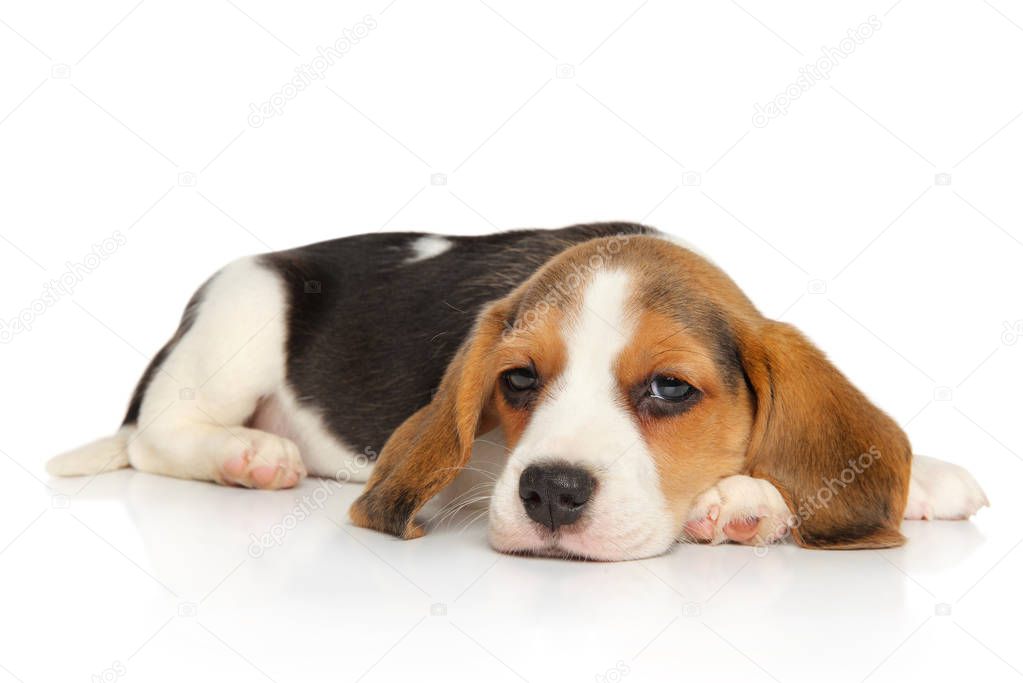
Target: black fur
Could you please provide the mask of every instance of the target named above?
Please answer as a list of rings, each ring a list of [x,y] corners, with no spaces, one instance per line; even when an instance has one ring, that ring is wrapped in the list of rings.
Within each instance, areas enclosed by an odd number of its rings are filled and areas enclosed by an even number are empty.
[[[604,223],[574,226],[557,230],[522,230],[475,237],[444,237],[452,247],[435,257],[409,263],[415,241],[426,233],[379,233],[343,238],[264,255],[260,259],[283,276],[288,298],[287,381],[300,402],[320,412],[329,430],[350,448],[374,460],[392,431],[431,399],[446,368],[484,305],[503,297],[555,255],[575,244],[610,235],[657,233],[652,228],[628,223]],[[156,369],[191,324],[202,290],[190,303],[177,333],[156,357],[140,381],[125,422],[135,422],[145,389]]]

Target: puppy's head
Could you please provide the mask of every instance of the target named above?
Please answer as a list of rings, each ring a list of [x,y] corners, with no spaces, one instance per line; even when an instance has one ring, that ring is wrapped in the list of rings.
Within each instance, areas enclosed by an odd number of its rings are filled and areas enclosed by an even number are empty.
[[[908,445],[898,430],[790,327],[764,319],[729,278],[702,257],[658,237],[619,236],[591,241],[564,251],[506,298],[488,306],[451,364],[433,401],[406,421],[390,438],[366,490],[351,510],[355,523],[409,538],[423,533],[413,520],[417,510],[448,483],[468,459],[475,435],[500,424],[511,450],[490,502],[490,540],[501,551],[602,559],[626,559],[663,553],[679,535],[696,496],[724,477],[742,473],[772,480],[795,512],[818,479],[872,448],[888,451],[888,461],[861,474],[860,484],[793,533],[803,545],[878,546],[900,542],[897,529],[908,484]]]

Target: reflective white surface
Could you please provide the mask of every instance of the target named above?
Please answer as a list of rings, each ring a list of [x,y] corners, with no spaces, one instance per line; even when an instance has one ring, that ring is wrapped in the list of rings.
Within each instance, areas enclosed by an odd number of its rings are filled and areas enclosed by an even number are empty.
[[[5,506],[0,592],[4,674],[26,681],[84,680],[120,670],[124,680],[384,681],[423,675],[450,680],[672,680],[705,671],[721,680],[921,680],[957,677],[1002,680],[1023,667],[1014,615],[1019,606],[1019,502],[1001,479],[979,471],[998,507],[983,511],[974,523],[906,523],[907,546],[889,551],[820,552],[785,546],[762,551],[736,546],[680,546],[664,557],[618,564],[575,562],[498,555],[486,545],[484,520],[468,525],[468,512],[419,540],[405,542],[349,525],[345,513],[359,486],[332,487],[307,479],[297,491],[248,491],[124,471],[93,478],[37,482],[6,458],[0,462]]]
[[[0,681],[384,681],[388,680],[731,681],[996,681],[1019,678],[1023,515],[1023,303],[1023,119],[1018,67],[1023,61],[1023,8],[1006,0],[936,3],[889,0],[865,3],[405,1],[61,2],[0,5],[0,623]],[[732,275],[766,315],[796,324],[862,389],[905,428],[918,451],[966,466],[994,504],[970,523],[906,523],[907,547],[883,552],[813,552],[782,546],[759,558],[748,547],[678,547],[664,557],[619,565],[503,557],[487,548],[482,522],[461,532],[462,520],[408,543],[345,524],[351,486],[254,559],[250,540],[285,522],[299,495],[317,491],[251,492],[122,472],[95,479],[51,482],[42,473],[44,459],[114,430],[136,378],[171,333],[189,296],[216,268],[246,254],[375,230],[426,230],[460,235],[611,219],[644,221],[694,244]],[[368,14],[379,26],[314,83],[258,127],[248,116]],[[751,118],[872,14],[883,26],[763,128]],[[117,232],[128,241],[85,272],[79,266]],[[71,279],[55,301],[40,301],[51,282]],[[30,327],[13,335],[6,326],[20,315]]]

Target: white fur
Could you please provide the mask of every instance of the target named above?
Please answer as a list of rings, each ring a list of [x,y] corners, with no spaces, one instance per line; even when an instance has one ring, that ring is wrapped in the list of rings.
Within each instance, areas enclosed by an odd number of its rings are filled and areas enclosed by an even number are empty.
[[[706,522],[705,531],[710,533],[698,535],[698,540],[707,540],[716,545],[729,540],[725,533],[725,527],[733,521],[760,519],[755,538],[749,542],[756,544],[767,544],[778,540],[786,534],[792,516],[783,498],[774,485],[767,481],[743,475],[737,475],[723,478],[713,487],[699,496],[688,516],[690,523]]]
[[[413,263],[435,257],[449,250],[454,245],[451,241],[442,237],[432,235],[428,235],[417,238],[411,245],[414,255],[407,259],[405,263]]]
[[[75,476],[96,474],[129,466],[127,450],[128,442],[136,430],[132,427],[125,427],[112,436],[99,439],[57,456],[50,460],[46,466],[47,472],[54,476]]]
[[[952,520],[967,519],[989,503],[985,493],[970,474],[960,466],[917,454],[913,459],[909,498],[904,517],[911,520],[918,519],[928,520],[937,519]]]
[[[316,410],[300,405],[285,381],[286,295],[281,278],[254,258],[243,258],[222,269],[210,280],[191,326],[164,361],[147,387],[136,426],[51,461],[51,472],[74,474],[93,473],[130,463],[135,469],[184,478],[272,488],[302,478],[308,471],[320,476],[364,482],[371,468],[367,458],[348,449],[326,430]],[[253,479],[252,470],[262,467],[276,468],[281,472],[270,487]],[[230,477],[225,465],[242,457],[245,462],[242,474]],[[127,450],[127,460],[117,454],[118,448]]]
[[[242,426],[256,410],[260,397],[270,395],[283,384],[285,368],[285,294],[280,278],[250,257],[229,264],[214,276],[208,284],[191,327],[167,357],[146,390],[139,416],[139,436],[128,446],[131,465],[137,469],[184,478],[223,481],[224,462],[247,451],[255,451],[261,464],[281,466],[291,472],[299,472],[302,466],[293,443]]]
[[[497,550],[530,551],[545,554],[582,556],[595,559],[624,559],[659,554],[670,546],[675,536],[674,523],[661,489],[657,468],[629,411],[621,404],[613,367],[631,335],[635,323],[627,308],[630,291],[629,275],[621,271],[601,271],[587,286],[580,310],[571,317],[564,333],[567,360],[565,370],[550,389],[548,397],[535,411],[495,488],[490,514],[490,541]],[[527,517],[517,491],[521,472],[532,463],[556,460],[588,469],[597,480],[596,491],[580,522],[551,534],[541,530]]]
[[[317,408],[301,405],[290,387],[282,386],[276,393],[267,399],[257,412],[253,426],[287,437],[297,444],[303,461],[311,475],[364,484],[372,470],[373,460],[379,454],[368,451],[360,454],[354,451],[343,443],[327,429]]]

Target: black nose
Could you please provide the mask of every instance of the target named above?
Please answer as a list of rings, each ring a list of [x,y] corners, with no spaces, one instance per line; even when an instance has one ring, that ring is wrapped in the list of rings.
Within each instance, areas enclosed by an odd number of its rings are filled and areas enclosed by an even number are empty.
[[[531,465],[520,475],[519,494],[526,512],[530,518],[552,530],[556,530],[559,526],[571,524],[580,517],[593,491],[594,479],[586,470],[562,464]]]

